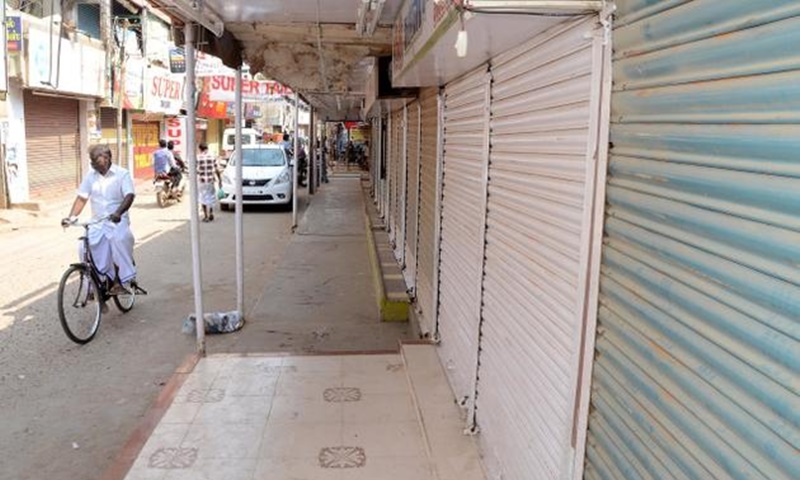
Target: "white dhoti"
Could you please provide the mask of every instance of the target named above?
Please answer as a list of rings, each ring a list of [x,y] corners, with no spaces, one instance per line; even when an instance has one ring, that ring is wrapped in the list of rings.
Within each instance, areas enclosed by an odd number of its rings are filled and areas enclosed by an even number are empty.
[[[217,201],[217,192],[214,183],[198,182],[198,195],[200,204],[209,207],[214,207]]]
[[[134,238],[127,218],[123,218],[118,224],[107,221],[91,226],[89,230],[89,242],[92,256],[97,269],[109,279],[113,280],[115,276],[114,264],[118,267],[118,273],[120,282],[124,283],[134,279],[136,274],[133,256]],[[81,243],[81,255],[83,259],[83,244]]]

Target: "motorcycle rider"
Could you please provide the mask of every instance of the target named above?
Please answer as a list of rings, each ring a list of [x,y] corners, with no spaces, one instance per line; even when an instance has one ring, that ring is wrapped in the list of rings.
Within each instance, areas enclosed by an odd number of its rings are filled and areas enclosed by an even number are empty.
[[[171,188],[174,189],[179,185],[182,177],[181,171],[176,162],[175,158],[172,153],[168,148],[168,144],[166,140],[160,138],[159,143],[160,148],[153,153],[153,162],[155,177],[158,178],[165,175],[169,177],[171,184]]]

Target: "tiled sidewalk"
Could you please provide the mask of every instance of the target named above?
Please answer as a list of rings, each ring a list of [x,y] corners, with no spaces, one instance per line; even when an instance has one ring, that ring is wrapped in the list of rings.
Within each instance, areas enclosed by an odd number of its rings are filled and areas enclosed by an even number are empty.
[[[223,479],[228,480],[351,480],[433,480],[435,470],[432,466],[402,358],[399,354],[382,355],[302,356],[288,357],[219,355],[202,359],[189,376],[142,450],[126,478],[130,480]]]

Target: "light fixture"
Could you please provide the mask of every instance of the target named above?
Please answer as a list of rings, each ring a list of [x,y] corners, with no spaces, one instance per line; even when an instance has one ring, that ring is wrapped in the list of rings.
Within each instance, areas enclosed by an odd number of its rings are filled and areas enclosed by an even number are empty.
[[[458,32],[455,44],[456,53],[459,58],[463,58],[467,56],[468,39],[466,30],[465,25],[465,20],[463,11],[460,16],[460,29]]]
[[[466,30],[461,29],[458,33],[455,45],[456,52],[458,57],[463,58],[467,56],[468,39]]]

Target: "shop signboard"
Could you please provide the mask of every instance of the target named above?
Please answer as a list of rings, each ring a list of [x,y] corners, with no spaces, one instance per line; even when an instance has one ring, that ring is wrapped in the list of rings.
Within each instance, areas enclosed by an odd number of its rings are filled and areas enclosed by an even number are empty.
[[[277,82],[269,80],[260,81],[254,80],[242,80],[242,97],[244,102],[264,102],[280,100],[286,95],[292,95],[292,90]],[[235,90],[236,78],[232,75],[213,75],[208,78],[208,96],[209,100],[219,102],[235,102]]]
[[[156,113],[162,113],[171,115],[175,115],[179,114],[184,102],[185,75],[171,74],[167,68],[151,66],[146,68],[144,90],[144,106],[146,111]]]
[[[168,117],[165,119],[166,133],[166,140],[174,142],[174,148],[175,152],[179,153],[182,158],[186,159],[186,149],[187,141],[186,132],[187,124],[185,116],[179,116],[175,117]]]
[[[407,0],[403,5],[394,26],[393,47],[392,76],[396,80],[401,76],[406,67],[415,61],[420,53],[428,50],[429,43],[434,42],[446,31],[450,28],[457,19],[457,5],[463,3],[463,0]]]
[[[106,61],[104,50],[86,41],[75,41],[52,35],[43,27],[31,21],[28,31],[28,64],[27,87],[88,96],[104,97],[104,74]],[[80,71],[81,75],[75,75],[75,71]]]
[[[8,54],[20,53],[23,47],[22,34],[22,24],[20,16],[5,16],[5,23],[6,27],[5,30],[6,40],[5,42]]]

